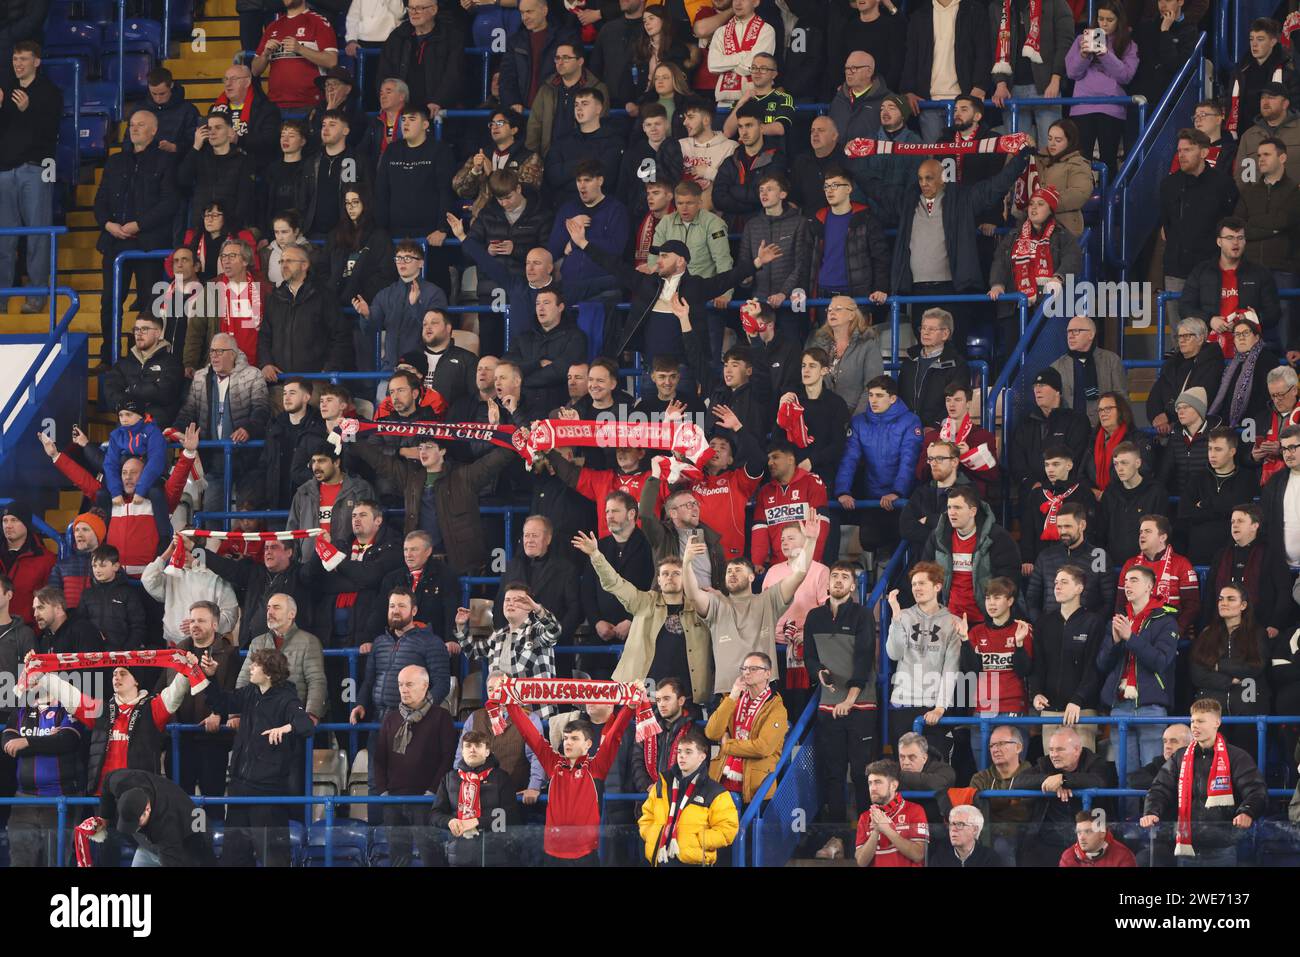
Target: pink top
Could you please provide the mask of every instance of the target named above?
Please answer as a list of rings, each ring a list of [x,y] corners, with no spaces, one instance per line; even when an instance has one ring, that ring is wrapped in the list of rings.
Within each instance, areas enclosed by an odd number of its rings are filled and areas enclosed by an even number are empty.
[[[808,573],[796,592],[789,608],[776,624],[776,641],[781,644],[786,644],[786,622],[793,622],[798,637],[802,638],[803,627],[807,614],[814,608],[826,602],[828,598],[829,568],[825,564],[813,561]],[[772,566],[767,572],[762,587],[763,592],[775,586],[791,574],[789,562],[784,561]]]

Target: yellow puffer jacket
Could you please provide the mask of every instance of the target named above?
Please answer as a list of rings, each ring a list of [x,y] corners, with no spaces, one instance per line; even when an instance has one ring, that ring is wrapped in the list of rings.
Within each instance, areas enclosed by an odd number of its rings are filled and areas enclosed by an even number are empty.
[[[711,865],[716,862],[717,850],[730,845],[738,833],[739,821],[736,805],[730,793],[702,770],[689,803],[682,811],[676,831],[679,862],[692,865]],[[644,841],[647,860],[654,866],[660,836],[668,819],[671,791],[669,783],[662,777],[648,790],[648,799],[643,803],[639,826],[640,833]]]

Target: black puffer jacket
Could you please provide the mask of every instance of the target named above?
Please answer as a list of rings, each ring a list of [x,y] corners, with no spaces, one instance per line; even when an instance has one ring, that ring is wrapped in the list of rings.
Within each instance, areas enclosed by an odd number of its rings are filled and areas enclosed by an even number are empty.
[[[296,738],[306,738],[314,731],[315,725],[305,710],[293,684],[286,680],[267,689],[264,693],[255,685],[249,684],[234,691],[226,691],[210,681],[205,690],[209,706],[224,719],[234,716],[241,718],[232,750],[230,768],[231,783],[239,782],[252,789],[272,793],[285,793],[294,771],[301,766],[293,763],[302,759],[302,745]],[[264,732],[287,725],[292,725],[292,735],[273,745]]]
[[[113,651],[135,650],[145,646],[146,626],[145,611],[140,588],[131,584],[125,572],[120,571],[110,583],[100,583],[92,577],[82,593],[77,613],[96,627],[104,637],[104,650]]]
[[[479,791],[480,819],[479,838],[453,837],[446,846],[447,861],[452,866],[504,866],[514,861],[512,828],[522,825],[522,814],[510,776],[500,769],[496,758],[489,753],[486,763],[477,771],[488,774]],[[430,820],[433,827],[445,829],[456,816],[461,783],[460,772],[453,768],[439,784]]]
[[[537,193],[530,188],[525,188],[526,205],[518,219],[512,224],[498,203],[492,200],[484,206],[467,231],[468,235],[485,246],[494,241],[513,241],[512,253],[505,258],[513,270],[522,272],[528,251],[535,247],[546,245],[553,225],[553,213],[545,207]]]
[[[185,380],[180,359],[166,343],[160,343],[160,347],[146,358],[133,346],[104,376],[102,385],[106,404],[113,409],[124,399],[133,399],[145,405],[147,413],[157,422],[167,424],[174,422],[180,407]]]

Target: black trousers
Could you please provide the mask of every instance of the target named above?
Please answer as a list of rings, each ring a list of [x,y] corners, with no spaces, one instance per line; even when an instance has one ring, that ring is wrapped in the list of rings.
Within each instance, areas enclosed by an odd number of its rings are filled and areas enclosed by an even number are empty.
[[[123,307],[133,275],[136,283],[136,311],[153,315],[154,287],[164,279],[162,262],[158,260],[126,260],[122,266],[118,302],[119,326],[118,333],[120,338],[134,323],[128,323]],[[103,293],[101,300],[101,358],[110,359],[112,346],[113,294],[113,264],[116,253],[112,251],[103,255],[102,275]],[[119,337],[119,356],[123,354],[122,343]]]
[[[825,798],[826,819],[835,828],[847,822],[844,779],[846,763],[854,792],[853,820],[869,805],[866,767],[877,755],[875,734],[878,712],[874,709],[851,710],[844,718],[835,718],[830,712],[820,711],[817,715],[816,732],[818,773]]]
[[[1082,115],[1074,115],[1070,117],[1076,124],[1080,133],[1079,153],[1090,162],[1093,160],[1094,148],[1099,144],[1099,157],[1107,166],[1112,175],[1116,172],[1119,146],[1123,137],[1125,126],[1124,120],[1100,113],[1087,113]]]
[[[179,785],[186,794],[193,794],[196,787],[204,797],[219,797],[224,795],[226,790],[226,775],[232,738],[227,735],[202,736],[205,732],[183,735],[180,750],[180,764]],[[225,804],[210,804],[204,809],[209,818],[221,820],[225,815]],[[165,767],[169,778],[176,779],[170,746],[165,752]]]
[[[387,804],[382,806],[384,825],[388,828],[391,867],[407,867],[412,865],[414,849],[418,848],[423,867],[440,866],[443,862],[443,852],[436,847],[439,835],[429,822],[429,804],[415,804],[409,805]]]
[[[258,859],[267,867],[288,867],[290,862],[289,833],[289,805],[232,804],[227,806],[223,850],[220,865],[224,867],[252,867]],[[272,793],[249,788],[240,782],[232,781],[229,790],[229,796],[268,796]],[[284,786],[275,789],[274,794],[289,794],[289,783],[285,782]]]

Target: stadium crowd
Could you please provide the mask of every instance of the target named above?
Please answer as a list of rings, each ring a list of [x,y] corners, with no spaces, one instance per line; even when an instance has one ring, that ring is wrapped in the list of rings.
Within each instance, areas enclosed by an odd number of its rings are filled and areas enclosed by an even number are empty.
[[[129,834],[139,863],[211,863],[212,846],[181,827],[191,796],[302,794],[305,748],[321,722],[367,724],[369,792],[429,802],[372,806],[370,822],[394,828],[393,864],[597,863],[602,790],[645,796],[605,805],[603,822],[638,829],[642,865],[725,863],[742,808],[755,800],[814,690],[821,830],[807,854],[872,866],[1232,864],[1237,834],[1270,811],[1254,727],[1219,719],[1300,711],[1300,396],[1300,332],[1277,289],[1300,285],[1300,80],[1280,23],[1256,20],[1228,102],[1203,101],[1160,188],[1163,287],[1180,292],[1169,352],[1141,410],[1103,322],[1064,315],[1066,351],[1030,374],[1032,399],[1004,446],[994,437],[967,337],[986,338],[991,373],[1002,368],[1021,333],[1011,308],[1081,280],[1097,164],[1114,173],[1129,135],[1122,105],[1023,108],[1024,137],[1004,138],[1007,99],[1142,94],[1155,103],[1192,53],[1208,3],[1164,0],[1080,0],[916,0],[902,13],[883,0],[362,1],[239,3],[243,59],[226,69],[223,93],[203,116],[162,66],[104,169],[95,204],[107,292],[117,252],[174,248],[168,261],[131,260],[118,304],[131,346],[115,359],[113,302],[103,296],[100,403],[118,418],[106,444],[41,437],[54,468],[86,497],[62,558],[46,547],[21,503],[5,507],[0,565],[0,670],[16,676],[28,654],[179,648],[208,685],[192,695],[179,674],[117,667],[99,702],[72,680],[45,674],[32,701],[6,706],[0,794],[100,796],[106,862]],[[14,204],[33,161],[52,152],[60,107],[35,39],[19,38],[0,111],[0,204]],[[612,442],[519,455],[509,439],[569,421],[695,423],[707,434],[707,456]],[[629,703],[568,712],[510,704],[507,721],[479,704],[506,678],[607,678],[629,686]],[[222,864],[288,863],[289,806],[240,804],[226,810]],[[1108,813],[1178,826],[1136,857],[1072,792],[1120,785],[1150,789]],[[7,814],[12,864],[52,863],[54,809],[22,805]],[[465,51],[482,15],[509,25],[485,104],[472,87]],[[1189,714],[1191,725],[1133,724],[1122,756],[1116,733],[1087,719]],[[232,537],[178,536],[196,513],[233,509]],[[893,336],[884,302],[892,294],[941,299],[911,311]],[[954,726],[940,718],[993,715],[1048,718],[1042,725]],[[528,507],[507,559],[495,505]],[[1270,726],[1266,743],[1294,769],[1295,726]],[[0,226],[37,223],[49,208],[0,205]],[[659,733],[635,734],[638,694],[651,697]],[[166,729],[173,721],[204,728],[181,736],[176,784]],[[13,238],[0,239],[0,285],[13,274]],[[422,427],[476,422],[470,439]],[[860,600],[894,566],[880,606]],[[545,821],[539,848],[510,836]],[[1043,791],[1042,799],[987,797],[999,789]],[[465,594],[461,576],[500,577]],[[374,80],[362,101],[356,65]],[[482,121],[443,114],[482,107]],[[942,303],[975,292],[988,303]]]

